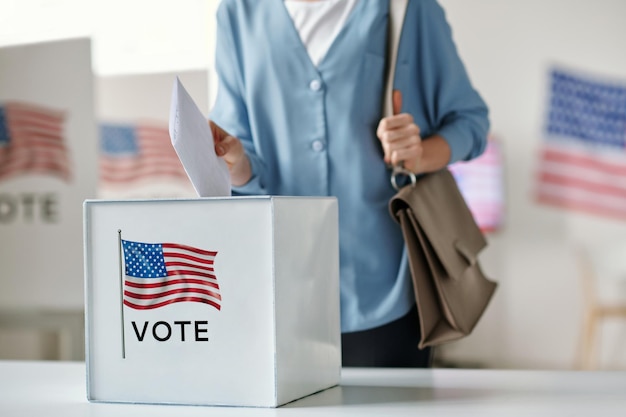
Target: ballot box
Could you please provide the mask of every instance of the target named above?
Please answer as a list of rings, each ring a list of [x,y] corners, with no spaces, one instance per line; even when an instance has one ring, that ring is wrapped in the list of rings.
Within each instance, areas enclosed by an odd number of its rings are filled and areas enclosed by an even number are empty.
[[[339,384],[341,365],[339,301],[338,220],[337,200],[330,197],[290,197],[261,196],[165,200],[84,201],[84,241],[85,273],[87,394],[89,401],[102,402],[275,407]]]

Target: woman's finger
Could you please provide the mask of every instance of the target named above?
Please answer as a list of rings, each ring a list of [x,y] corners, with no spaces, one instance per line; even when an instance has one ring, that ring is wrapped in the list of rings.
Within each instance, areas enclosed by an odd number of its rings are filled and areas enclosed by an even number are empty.
[[[222,141],[222,140],[230,135],[219,126],[212,121],[209,120],[209,124],[214,140],[215,143],[218,143]]]

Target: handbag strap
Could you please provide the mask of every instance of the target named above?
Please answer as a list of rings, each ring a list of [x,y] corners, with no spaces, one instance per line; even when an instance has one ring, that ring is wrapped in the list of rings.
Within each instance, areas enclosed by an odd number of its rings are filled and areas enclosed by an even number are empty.
[[[393,103],[392,98],[394,77],[400,36],[406,11],[408,4],[408,0],[389,0],[388,45],[388,61],[383,104],[383,117],[385,117],[393,115]]]
[[[399,42],[409,0],[389,0],[388,37],[387,69],[385,87],[383,99],[383,117],[393,116],[393,88],[395,71],[398,52]],[[390,178],[392,187],[397,191],[401,188],[397,182],[397,177],[400,176],[408,177],[411,184],[415,184],[416,178],[414,173],[404,168],[402,163],[393,167]]]

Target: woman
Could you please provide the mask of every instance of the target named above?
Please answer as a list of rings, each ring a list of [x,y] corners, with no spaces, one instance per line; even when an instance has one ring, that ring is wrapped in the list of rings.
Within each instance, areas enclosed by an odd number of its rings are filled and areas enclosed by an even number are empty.
[[[222,0],[218,13],[216,60],[219,84],[215,106],[210,116],[215,126],[216,152],[228,162],[234,194],[312,195],[337,196],[339,207],[341,321],[343,366],[428,367],[431,363],[431,349],[417,350],[419,324],[401,231],[389,214],[387,204],[395,192],[390,183],[389,165],[401,164],[417,174],[434,171],[456,161],[473,159],[484,151],[489,124],[487,107],[472,85],[458,55],[442,7],[434,0],[410,0],[399,46],[395,76],[394,115],[380,120],[386,62],[388,1],[354,0]]]

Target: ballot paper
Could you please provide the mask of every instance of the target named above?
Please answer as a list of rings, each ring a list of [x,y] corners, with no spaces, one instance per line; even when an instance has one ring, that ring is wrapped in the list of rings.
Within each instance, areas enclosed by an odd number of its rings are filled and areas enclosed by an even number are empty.
[[[214,147],[214,139],[207,120],[180,81],[176,76],[172,92],[169,123],[169,131],[172,144],[199,197],[222,197],[231,195],[230,177],[227,166],[224,160],[216,155]]]

